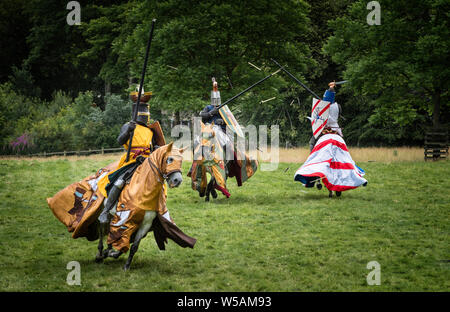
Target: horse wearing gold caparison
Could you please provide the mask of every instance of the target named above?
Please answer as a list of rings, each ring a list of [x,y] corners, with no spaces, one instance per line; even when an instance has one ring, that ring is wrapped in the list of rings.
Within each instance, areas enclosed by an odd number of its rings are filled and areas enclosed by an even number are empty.
[[[238,186],[242,186],[242,183],[248,180],[256,172],[258,164],[257,160],[251,159],[243,152],[234,147],[231,141],[218,125],[210,124],[205,124],[201,122],[201,135],[194,143],[194,158],[192,166],[188,174],[192,182],[192,189],[198,191],[200,197],[205,196],[205,201],[210,201],[210,195],[217,199],[216,189],[222,192],[228,199],[231,195],[226,186],[226,182],[229,177],[235,177]],[[211,176],[209,183],[207,173]]]
[[[163,186],[166,180],[170,188],[178,187],[182,181],[181,170],[183,150],[173,147],[173,142],[157,149],[147,158],[141,158],[142,163],[138,166],[131,179],[124,187],[116,205],[110,213],[114,215],[110,223],[102,226],[98,219],[103,207],[104,197],[97,187],[97,183],[103,176],[117,167],[117,162],[99,170],[96,174],[70,185],[47,200],[50,208],[56,217],[67,227],[73,238],[84,237],[91,241],[99,238],[98,251],[95,261],[99,262],[108,257],[118,258],[122,254],[127,252],[132,244],[129,256],[124,267],[125,270],[129,269],[133,257],[139,246],[140,241],[148,232],[153,230],[156,242],[161,250],[165,249],[168,237],[181,246],[193,248],[196,240],[186,235],[173,223],[166,206],[166,197]],[[108,249],[103,250],[103,238],[107,234]]]

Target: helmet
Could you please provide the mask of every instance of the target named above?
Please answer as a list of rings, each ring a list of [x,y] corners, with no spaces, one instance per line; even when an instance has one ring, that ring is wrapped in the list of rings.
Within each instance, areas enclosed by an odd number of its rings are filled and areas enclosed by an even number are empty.
[[[139,106],[137,109],[137,113],[136,122],[142,125],[149,126],[150,124],[150,116],[149,105],[147,102],[150,100],[152,96],[152,92],[145,92],[142,90]],[[138,92],[130,92],[130,97],[133,102],[133,109],[132,113],[134,117],[135,116],[138,97]]]
[[[211,105],[216,106],[216,107],[220,105],[221,104],[221,100],[220,93],[218,90],[218,85],[214,77],[212,79],[213,85],[213,89],[211,92]]]
[[[143,125],[148,126],[149,126],[150,122],[150,116],[149,105],[146,103],[140,103],[138,107],[137,108],[137,103],[133,103],[133,117],[136,113],[136,107],[137,109],[137,113],[136,122]]]

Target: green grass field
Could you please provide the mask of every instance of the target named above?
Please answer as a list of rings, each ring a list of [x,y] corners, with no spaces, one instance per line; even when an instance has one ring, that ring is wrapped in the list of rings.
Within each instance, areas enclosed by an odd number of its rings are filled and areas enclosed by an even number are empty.
[[[450,291],[450,226],[449,222],[450,202],[450,161],[432,162],[358,163],[366,172],[368,187],[344,192],[341,198],[329,198],[326,190],[306,189],[299,183],[293,181],[293,175],[300,164],[283,163],[273,172],[258,171],[243,187],[237,187],[234,178],[227,183],[232,195],[228,200],[220,194],[218,199],[208,203],[190,188],[190,180],[185,176],[191,163],[183,163],[185,181],[179,188],[169,190],[168,206],[173,219],[185,233],[198,239],[195,249],[183,249],[170,240],[165,251],[159,251],[151,233],[143,240],[129,272],[122,271],[126,256],[99,264],[94,262],[97,244],[83,239],[72,239],[65,227],[53,216],[45,200],[67,185],[83,178],[117,158],[101,159],[89,158],[74,160],[61,159],[47,160],[0,160],[0,291],[289,291]],[[67,263],[74,260],[81,264],[81,286],[70,286],[66,283]],[[369,261],[377,261],[381,267],[381,286],[368,286],[366,279],[370,271],[366,266]]]

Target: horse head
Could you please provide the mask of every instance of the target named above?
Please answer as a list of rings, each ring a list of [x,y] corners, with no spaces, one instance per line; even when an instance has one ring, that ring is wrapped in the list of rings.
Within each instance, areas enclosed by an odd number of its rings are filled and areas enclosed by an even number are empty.
[[[162,176],[167,182],[170,188],[178,187],[181,183],[183,181],[181,172],[183,156],[184,149],[180,149],[173,146],[173,141],[169,144],[159,148],[152,154],[155,162],[156,162],[158,170]]]

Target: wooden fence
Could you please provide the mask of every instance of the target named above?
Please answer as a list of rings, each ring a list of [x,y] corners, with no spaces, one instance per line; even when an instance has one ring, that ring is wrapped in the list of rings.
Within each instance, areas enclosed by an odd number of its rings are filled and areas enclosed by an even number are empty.
[[[33,154],[25,155],[19,155],[17,156],[34,157],[40,157],[61,156],[67,156],[71,155],[82,156],[86,156],[94,154],[116,153],[119,152],[124,151],[124,147],[121,147],[117,148],[107,148],[83,150],[73,151],[51,152],[45,152]]]

